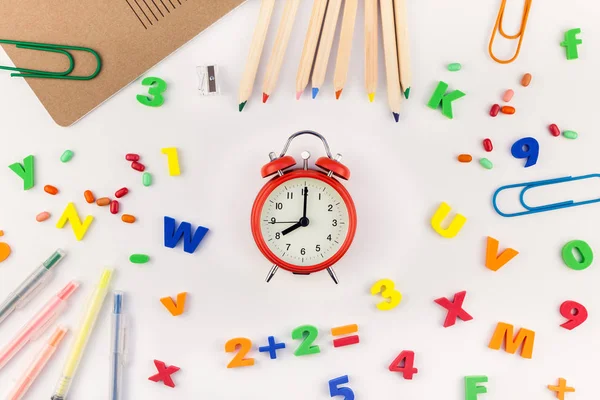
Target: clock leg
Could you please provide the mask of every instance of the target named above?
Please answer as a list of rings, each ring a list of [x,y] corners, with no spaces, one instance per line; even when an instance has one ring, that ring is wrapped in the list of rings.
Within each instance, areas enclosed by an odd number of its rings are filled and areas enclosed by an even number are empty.
[[[335,283],[336,284],[340,283],[339,282],[339,281],[336,274],[332,268],[330,267],[326,269],[332,279]]]
[[[268,274],[266,278],[266,282],[268,283],[273,277],[277,271],[279,267],[277,265],[273,265]]]

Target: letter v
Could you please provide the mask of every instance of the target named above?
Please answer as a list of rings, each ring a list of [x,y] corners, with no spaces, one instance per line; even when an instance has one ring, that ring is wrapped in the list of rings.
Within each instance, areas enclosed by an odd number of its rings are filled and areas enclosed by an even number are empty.
[[[487,242],[486,259],[485,264],[487,268],[493,271],[496,271],[502,267],[520,253],[512,248],[508,248],[498,255],[499,241],[489,236],[487,238]]]
[[[186,300],[187,292],[182,292],[177,295],[177,299],[176,304],[171,297],[165,297],[160,299],[161,302],[173,316],[178,316],[183,314]]]

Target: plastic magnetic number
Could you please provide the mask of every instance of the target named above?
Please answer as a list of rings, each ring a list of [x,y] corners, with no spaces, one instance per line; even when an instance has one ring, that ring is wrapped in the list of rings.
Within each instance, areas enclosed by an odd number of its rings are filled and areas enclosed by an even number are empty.
[[[371,288],[371,294],[374,295],[381,293],[382,297],[390,301],[384,301],[377,304],[377,308],[384,311],[392,309],[399,305],[402,299],[402,295],[399,291],[395,289],[395,283],[389,279],[381,279],[373,284]]]
[[[329,385],[330,395],[332,397],[340,396],[344,396],[344,400],[355,400],[354,392],[350,388],[346,387],[337,387],[340,385],[349,383],[349,379],[347,375],[344,375],[329,381]]]
[[[414,351],[401,351],[399,355],[395,358],[389,366],[389,370],[393,372],[402,372],[404,379],[412,380],[414,374],[418,373],[418,369],[414,367]]]
[[[568,320],[560,326],[566,329],[571,330],[577,327],[587,320],[588,314],[587,309],[581,304],[577,302],[573,301],[566,301],[561,304],[560,308],[560,312],[562,316]]]
[[[531,137],[526,137],[516,141],[512,146],[511,150],[511,154],[516,158],[521,159],[526,158],[525,168],[535,165],[537,163],[539,152],[539,144],[537,140]]]
[[[235,368],[240,367],[253,366],[255,361],[254,358],[245,358],[252,346],[251,340],[246,338],[234,338],[225,343],[225,352],[235,352],[239,346],[240,347],[238,352],[227,366],[227,368]]]
[[[564,245],[561,252],[564,263],[570,268],[577,271],[586,269],[592,264],[593,260],[593,252],[591,248],[585,241],[579,240],[573,240]],[[581,257],[581,261],[577,260],[574,254],[574,250],[578,252]]]
[[[159,78],[155,77],[147,77],[142,80],[141,84],[145,86],[150,86],[147,93],[151,96],[143,95],[137,95],[136,97],[139,102],[144,105],[152,107],[157,107],[161,106],[164,102],[164,98],[161,94],[166,91],[167,85],[165,81]]]
[[[316,339],[318,335],[318,330],[316,327],[309,325],[305,325],[295,328],[292,332],[292,339],[297,340],[303,340],[293,354],[296,356],[301,356],[315,354],[320,353],[320,349],[318,345],[313,345],[313,343]]]

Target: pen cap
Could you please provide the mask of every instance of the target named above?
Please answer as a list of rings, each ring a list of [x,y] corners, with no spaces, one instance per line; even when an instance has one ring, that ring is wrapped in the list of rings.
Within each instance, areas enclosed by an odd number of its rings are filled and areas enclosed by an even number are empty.
[[[118,354],[124,355],[126,347],[125,343],[126,337],[127,321],[126,316],[122,313],[123,309],[123,299],[124,293],[120,291],[113,291],[113,310],[112,327],[113,335],[111,343],[111,356]],[[120,360],[124,363],[124,358]]]
[[[53,269],[65,257],[66,253],[60,249],[58,249],[45,261],[22,283],[15,293],[25,292],[16,306],[16,308],[22,308],[45,287],[49,279],[52,275]]]
[[[70,281],[50,302],[42,312],[43,313],[48,313],[49,315],[45,321],[46,322],[41,323],[32,336],[31,340],[37,340],[58,318],[67,306],[67,300],[75,291],[78,287],[79,283],[75,281]]]

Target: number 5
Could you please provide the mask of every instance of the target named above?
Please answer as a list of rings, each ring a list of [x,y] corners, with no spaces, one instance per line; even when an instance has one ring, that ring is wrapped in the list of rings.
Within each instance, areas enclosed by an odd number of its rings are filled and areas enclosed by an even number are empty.
[[[164,102],[164,98],[161,94],[167,89],[167,85],[165,81],[159,78],[153,77],[147,77],[142,80],[141,84],[145,86],[151,86],[148,90],[148,94],[152,96],[142,95],[137,95],[136,97],[139,102],[144,105],[153,107],[157,107],[161,106]]]
[[[401,302],[402,298],[402,294],[397,290],[395,290],[395,286],[394,282],[388,279],[382,279],[373,284],[371,288],[371,294],[375,295],[381,292],[382,297],[390,300],[387,302],[381,302],[377,304],[377,308],[384,311],[393,309]]]
[[[330,397],[340,396],[344,396],[344,400],[355,400],[354,392],[350,388],[346,387],[337,387],[340,385],[349,383],[349,379],[347,375],[346,375],[333,379],[329,381]]]

